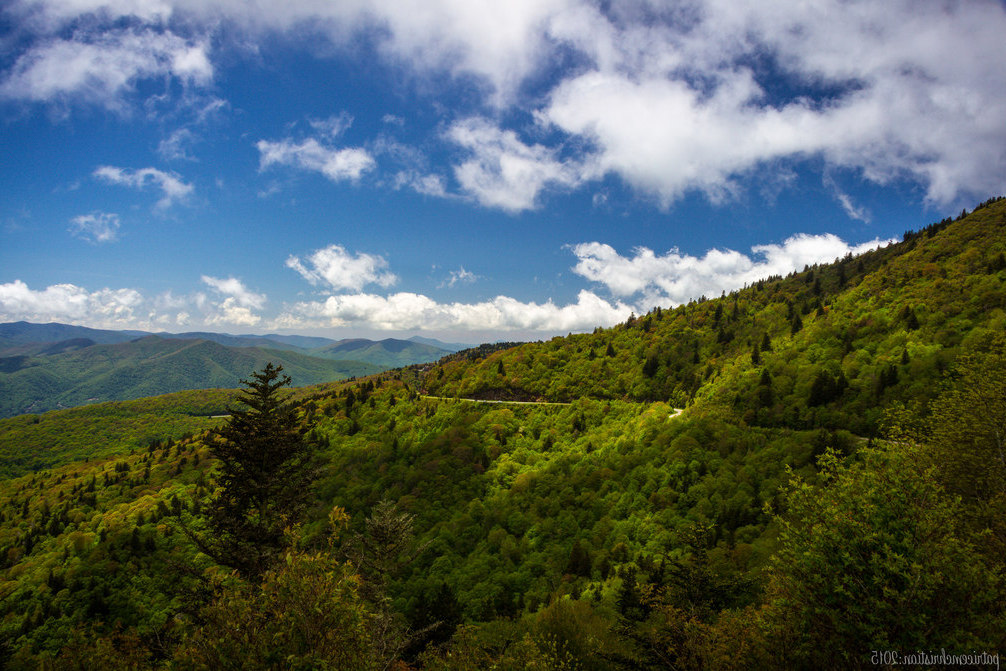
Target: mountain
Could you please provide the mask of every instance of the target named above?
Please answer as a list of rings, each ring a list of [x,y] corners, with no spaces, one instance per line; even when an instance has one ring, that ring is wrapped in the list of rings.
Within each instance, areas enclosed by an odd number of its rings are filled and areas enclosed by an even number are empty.
[[[276,337],[251,335],[235,335],[207,332],[189,332],[173,334],[164,332],[164,333],[153,334],[165,339],[190,340],[206,340],[229,347],[261,347],[282,350],[302,351],[302,347],[280,340],[281,336]]]
[[[310,350],[311,355],[340,359],[362,361],[388,368],[394,368],[414,364],[432,362],[453,352],[424,343],[390,338],[374,342],[366,339],[353,339],[341,340],[334,344]]]
[[[201,432],[225,398],[198,393],[0,419],[0,481],[1,641],[19,669],[87,659],[151,670],[209,650],[228,660],[253,645],[275,659],[304,659],[303,632],[329,632],[326,617],[339,613],[340,630],[395,618],[426,634],[408,654],[408,668],[738,669],[867,668],[873,651],[998,650],[1006,632],[1006,467],[1001,463],[1006,397],[1006,201],[996,198],[966,215],[926,227],[885,248],[760,281],[723,297],[650,312],[616,326],[543,342],[475,348],[433,363],[295,391],[298,416],[320,460],[314,502],[284,559],[262,583],[243,581],[223,566],[211,566],[188,534],[218,485],[213,436]],[[225,575],[213,600],[194,604],[199,584],[185,575]],[[371,627],[352,640],[401,650],[391,628]],[[344,560],[347,545],[395,567],[374,579],[376,562]],[[339,658],[342,668],[367,668],[371,657]],[[202,605],[203,619],[181,617]],[[357,584],[380,592],[368,601]],[[55,356],[80,356],[102,345]]]
[[[429,394],[483,398],[539,399],[564,402],[583,397],[643,401],[665,400],[678,407],[699,404],[741,409],[744,423],[770,427],[847,429],[865,437],[877,434],[886,407],[896,401],[926,401],[939,391],[939,381],[961,347],[1006,327],[1002,314],[1006,304],[1002,255],[1006,248],[1005,201],[994,201],[955,221],[948,219],[905,236],[901,243],[780,277],[770,277],[719,299],[695,301],[672,310],[656,310],[613,328],[508,349],[483,358],[454,358],[424,382]]]
[[[142,331],[119,331],[95,329],[56,323],[35,324],[22,321],[20,322],[0,324],[0,350],[16,346],[37,343],[52,343],[76,339],[86,339],[101,344],[111,344],[129,341],[149,334]]]
[[[247,336],[254,338],[261,338],[306,350],[317,348],[336,343],[338,341],[329,338],[313,336],[293,335],[268,334],[263,336]]]
[[[48,355],[7,357],[0,360],[0,416],[30,412],[37,413],[52,409],[102,401],[131,399],[189,389],[237,387],[240,380],[269,361],[282,366],[300,386],[378,372],[380,367],[365,363],[308,356],[299,352],[255,347],[229,347],[207,340],[166,339],[156,336],[147,336],[130,342],[103,345],[98,344],[76,349],[63,342]]]
[[[456,343],[446,343],[436,339],[419,336],[418,335],[408,338],[409,341],[421,344],[429,345],[434,347],[452,352],[456,352],[474,347],[472,344]]]

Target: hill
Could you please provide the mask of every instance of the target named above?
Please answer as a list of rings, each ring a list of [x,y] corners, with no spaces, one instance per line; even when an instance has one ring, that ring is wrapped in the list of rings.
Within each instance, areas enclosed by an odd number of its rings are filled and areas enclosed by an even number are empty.
[[[0,360],[0,416],[42,412],[53,409],[103,401],[132,399],[189,389],[216,388],[234,388],[249,371],[259,368],[269,361],[281,365],[302,384],[311,384],[373,373],[382,369],[366,363],[312,357],[296,351],[283,351],[253,347],[229,347],[205,340],[182,340],[148,336],[129,342],[106,345],[93,345],[67,351],[60,347],[53,354],[12,357]]]
[[[338,359],[363,361],[387,368],[394,368],[414,364],[431,362],[451,353],[449,350],[418,342],[388,338],[377,342],[365,339],[353,339],[341,340],[334,344],[310,350],[312,355]]]
[[[352,631],[416,669],[525,668],[641,669],[869,668],[873,651],[995,652],[1006,640],[1006,470],[1000,466],[1006,401],[1006,200],[993,200],[962,217],[933,224],[884,249],[764,280],[731,294],[636,317],[616,327],[544,342],[476,348],[441,361],[298,391],[298,416],[320,459],[314,503],[282,566],[259,587],[231,577],[215,584],[217,599],[209,599],[179,566],[198,566],[197,575],[229,575],[228,568],[211,566],[183,530],[196,527],[214,486],[213,435],[157,440],[142,447],[121,438],[83,462],[67,460],[88,450],[83,443],[34,472],[0,481],[1,635],[14,669],[105,658],[137,668],[185,667],[192,654],[250,655],[260,647],[279,660],[307,654],[304,632]],[[80,435],[113,420],[72,414],[97,407],[38,416],[47,436]],[[16,431],[0,453],[28,443],[31,425],[22,417],[0,422]],[[342,542],[329,538],[328,513],[336,505],[349,515]],[[348,615],[329,627],[326,613]]]
[[[140,331],[119,331],[95,329],[56,323],[42,324],[35,324],[22,322],[0,324],[0,350],[21,345],[44,343],[52,343],[77,339],[84,339],[101,344],[111,344],[125,342],[150,334]]]
[[[419,336],[413,336],[407,339],[416,343],[428,345],[441,349],[455,352],[473,347],[473,344],[457,343],[448,343],[436,339]]]

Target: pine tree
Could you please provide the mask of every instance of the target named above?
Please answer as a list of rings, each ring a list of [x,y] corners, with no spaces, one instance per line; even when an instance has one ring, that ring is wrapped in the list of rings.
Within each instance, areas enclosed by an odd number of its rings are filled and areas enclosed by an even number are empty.
[[[269,364],[262,371],[253,373],[251,380],[241,380],[245,387],[240,398],[246,409],[229,409],[230,419],[218,432],[211,448],[220,465],[216,477],[217,494],[208,506],[207,520],[212,536],[200,543],[205,551],[219,563],[235,569],[245,577],[257,579],[268,569],[285,546],[284,529],[298,519],[305,505],[314,471],[312,460],[313,448],[304,439],[305,428],[299,425],[294,404],[281,400],[279,390],[292,382],[288,376],[280,376],[283,367]]]

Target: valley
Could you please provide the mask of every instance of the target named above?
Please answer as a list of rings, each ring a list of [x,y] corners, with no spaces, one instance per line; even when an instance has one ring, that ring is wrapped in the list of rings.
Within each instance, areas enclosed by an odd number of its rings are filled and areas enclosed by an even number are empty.
[[[284,369],[300,387],[278,391],[315,458],[309,501],[289,535],[283,560],[257,580],[218,564],[196,543],[220,494],[220,428],[239,401],[235,390],[183,393],[0,419],[0,542],[3,639],[8,669],[89,659],[106,668],[188,668],[222,663],[236,650],[261,668],[518,669],[616,669],[867,668],[871,649],[995,651],[1006,641],[1003,580],[1006,473],[995,457],[1006,408],[1006,201],[994,198],[962,217],[906,233],[902,242],[781,277],[768,277],[733,293],[642,314],[616,326],[539,342],[478,348],[315,385],[299,378],[296,357]],[[95,344],[60,356],[110,357]],[[288,352],[262,349],[253,369]],[[162,357],[210,345],[192,340]],[[128,344],[157,350],[160,338]]]

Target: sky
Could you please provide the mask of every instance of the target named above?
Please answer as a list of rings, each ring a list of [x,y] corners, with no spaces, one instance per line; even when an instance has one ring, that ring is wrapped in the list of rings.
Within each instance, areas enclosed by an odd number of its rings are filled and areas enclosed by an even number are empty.
[[[423,335],[461,342],[532,339],[608,326],[657,306],[669,307],[881,245],[1006,191],[1006,5],[1000,0],[772,0],[590,1],[580,0],[283,0],[6,0],[0,14],[0,321],[60,322],[120,330],[314,333],[336,338]]]

